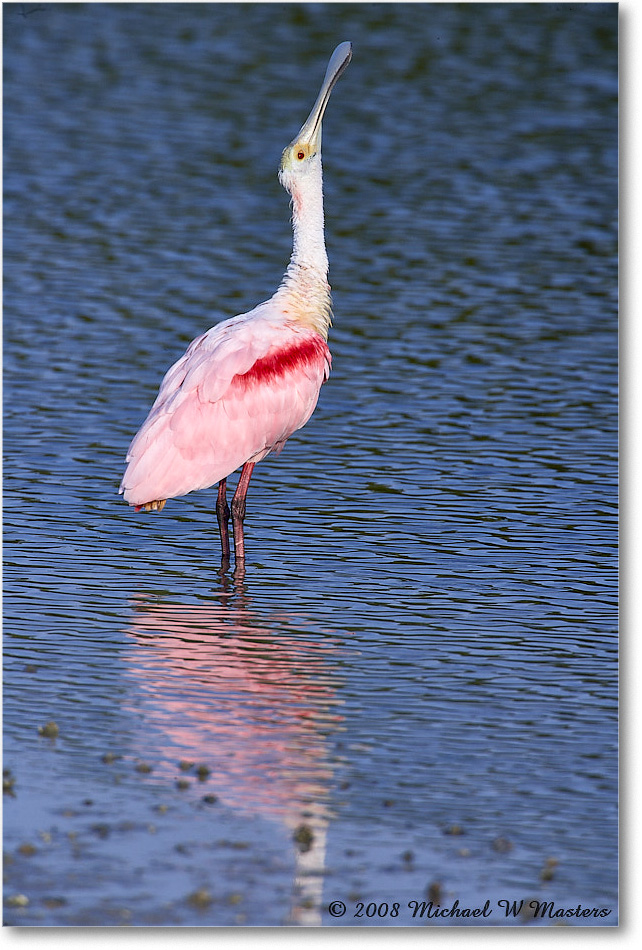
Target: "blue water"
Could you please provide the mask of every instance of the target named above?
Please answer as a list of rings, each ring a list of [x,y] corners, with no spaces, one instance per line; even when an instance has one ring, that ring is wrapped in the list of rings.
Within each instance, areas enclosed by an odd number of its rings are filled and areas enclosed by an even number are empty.
[[[609,911],[604,918],[564,918],[573,927],[617,922],[617,224],[617,5],[412,5],[4,4],[4,130],[5,766],[14,785],[5,797],[5,922],[14,925],[513,925],[554,926],[556,918],[528,916],[530,900]],[[277,286],[291,249],[288,201],[275,176],[281,152],[308,114],[334,45],[352,40],[354,60],[333,93],[324,124],[326,231],[334,299],[333,372],[312,419],[279,456],[257,466],[248,497],[245,570],[221,571],[212,489],[169,502],[161,515],[135,515],[117,495],[127,445],[145,416],[165,370],[204,329],[269,297]],[[413,918],[409,902],[430,900],[434,906],[491,907],[485,918]],[[500,900],[525,901],[521,917],[505,916]],[[347,915],[334,919],[326,907],[341,899]],[[55,739],[37,732],[50,720],[59,726]]]

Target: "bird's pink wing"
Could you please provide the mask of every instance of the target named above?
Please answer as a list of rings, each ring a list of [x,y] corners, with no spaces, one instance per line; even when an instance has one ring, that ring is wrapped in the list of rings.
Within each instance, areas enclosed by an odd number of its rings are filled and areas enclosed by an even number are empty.
[[[303,329],[256,311],[222,323],[193,341],[183,357],[168,370],[150,414],[129,448],[127,468],[121,487],[129,504],[144,504],[152,500],[173,497],[211,485],[230,474],[247,461],[257,461],[276,448],[308,420],[316,404],[319,390],[330,369],[330,355],[325,341],[314,331]]]

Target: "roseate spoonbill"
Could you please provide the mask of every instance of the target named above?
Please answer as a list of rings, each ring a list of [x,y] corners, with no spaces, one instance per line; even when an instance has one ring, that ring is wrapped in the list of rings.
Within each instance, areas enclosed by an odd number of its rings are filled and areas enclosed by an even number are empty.
[[[228,526],[230,513],[226,498],[226,477],[243,466],[231,506],[236,561],[244,560],[243,524],[247,491],[255,464],[272,452],[279,452],[288,438],[308,421],[316,405],[321,384],[328,378],[331,362],[327,339],[332,313],[324,230],[321,153],[322,119],[332,89],[353,55],[349,41],[338,45],[329,62],[321,90],[309,116],[293,141],[283,150],[278,179],[293,198],[293,253],[280,287],[273,297],[250,311],[219,323],[193,341],[183,356],[167,371],[149,415],[130,445],[120,491],[135,510],[161,511],[167,499],[218,484],[216,508],[224,562],[230,559]]]

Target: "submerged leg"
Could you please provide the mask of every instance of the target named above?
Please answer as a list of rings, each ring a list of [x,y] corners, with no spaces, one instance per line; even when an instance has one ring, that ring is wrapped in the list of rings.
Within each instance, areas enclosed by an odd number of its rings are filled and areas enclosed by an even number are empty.
[[[223,560],[229,562],[230,556],[230,549],[228,525],[230,513],[226,498],[226,479],[222,479],[219,483],[218,493],[216,505],[216,511],[220,534]]]
[[[246,497],[249,484],[255,464],[255,463],[246,462],[243,467],[236,490],[233,497],[231,507],[232,520],[235,546],[235,558],[236,562],[243,561],[245,556],[244,545],[243,522],[246,511]]]

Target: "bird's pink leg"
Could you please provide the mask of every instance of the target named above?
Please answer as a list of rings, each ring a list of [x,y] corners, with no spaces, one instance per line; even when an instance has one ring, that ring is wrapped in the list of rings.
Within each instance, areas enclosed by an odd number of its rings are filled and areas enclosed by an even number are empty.
[[[230,549],[228,525],[230,513],[226,498],[226,479],[222,479],[219,483],[218,493],[216,505],[216,511],[220,534],[222,550],[222,559],[229,563],[230,555]]]
[[[236,562],[243,561],[245,556],[244,545],[243,522],[246,511],[246,498],[249,485],[255,463],[246,462],[243,466],[236,490],[233,497],[231,505],[231,509],[235,548],[235,558]]]

